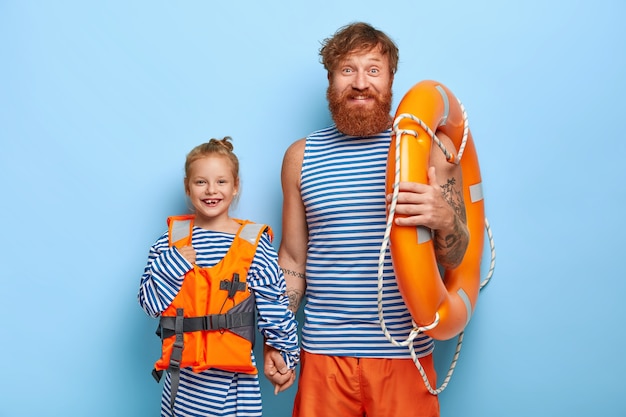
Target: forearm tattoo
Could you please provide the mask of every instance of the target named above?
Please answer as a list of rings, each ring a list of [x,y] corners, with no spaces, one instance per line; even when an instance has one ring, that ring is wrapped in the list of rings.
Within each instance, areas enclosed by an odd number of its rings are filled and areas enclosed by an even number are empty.
[[[305,274],[296,271],[285,269],[286,268],[281,268],[281,269],[285,275],[288,275],[297,277],[303,279],[305,279]]]
[[[286,292],[289,301],[288,308],[295,314],[298,310],[300,306],[301,301],[303,297],[303,293],[300,291],[293,289],[288,288]]]
[[[455,186],[456,182],[456,178],[450,178],[445,185],[441,187],[443,196],[445,200],[452,208],[455,214],[454,224],[451,232],[446,234],[442,233],[436,233],[434,243],[435,249],[438,255],[439,262],[446,268],[454,268],[462,261],[469,239],[466,227],[466,215],[465,206],[463,202],[462,190]]]
[[[297,313],[301,303],[303,296],[304,295],[302,291],[292,288],[288,287],[286,291],[287,296],[289,301],[289,305],[288,308],[295,313]],[[295,271],[283,268],[281,269],[285,275],[293,276],[298,278],[305,279],[305,274]]]

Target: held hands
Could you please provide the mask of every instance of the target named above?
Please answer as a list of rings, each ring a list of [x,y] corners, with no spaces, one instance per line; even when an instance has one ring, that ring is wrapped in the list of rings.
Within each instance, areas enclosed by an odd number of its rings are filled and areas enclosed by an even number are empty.
[[[399,193],[395,213],[402,216],[394,219],[395,224],[399,226],[425,226],[434,230],[449,229],[453,226],[455,214],[452,208],[446,201],[443,196],[440,185],[438,184],[435,172],[435,168],[431,166],[428,171],[428,184],[409,182],[399,182]],[[392,199],[392,194],[388,194],[386,198],[388,206]]]
[[[295,369],[289,369],[286,365],[279,350],[265,344],[264,345],[264,373],[266,377],[274,386],[274,393],[275,395],[289,388],[294,383],[296,375],[295,373]]]
[[[183,246],[185,247],[181,247],[177,248],[180,254],[189,262],[193,264],[195,264],[196,260],[196,253],[195,249],[191,246]]]

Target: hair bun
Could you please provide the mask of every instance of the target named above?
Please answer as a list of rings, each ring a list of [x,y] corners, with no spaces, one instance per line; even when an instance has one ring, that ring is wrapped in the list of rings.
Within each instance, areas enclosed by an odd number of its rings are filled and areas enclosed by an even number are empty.
[[[222,139],[218,139],[212,138],[209,142],[210,144],[220,146],[226,149],[231,152],[233,151],[234,147],[232,143],[231,144],[232,139],[230,136],[226,136]]]

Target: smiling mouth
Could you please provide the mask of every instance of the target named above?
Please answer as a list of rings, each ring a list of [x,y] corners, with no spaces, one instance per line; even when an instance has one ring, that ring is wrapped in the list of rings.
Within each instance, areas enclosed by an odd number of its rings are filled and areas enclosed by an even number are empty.
[[[375,98],[371,95],[367,94],[360,94],[356,95],[350,95],[348,98],[348,102],[357,103],[366,103],[370,102]]]
[[[219,203],[220,200],[212,199],[204,199],[206,200],[202,200],[204,204],[211,206],[213,206]]]

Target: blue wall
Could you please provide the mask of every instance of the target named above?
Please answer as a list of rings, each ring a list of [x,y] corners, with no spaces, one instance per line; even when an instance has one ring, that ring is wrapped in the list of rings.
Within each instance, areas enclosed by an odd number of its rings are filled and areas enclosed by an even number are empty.
[[[4,236],[0,253],[3,320],[0,353],[3,363],[0,384],[0,416],[156,416],[161,388],[148,375],[159,350],[154,322],[137,306],[136,293],[150,243],[165,230],[165,216],[186,211],[182,182],[184,156],[192,147],[212,137],[232,136],[242,163],[243,193],[236,215],[273,224],[279,242],[281,196],[279,173],[283,154],[289,143],[330,122],[325,101],[326,75],[316,56],[320,41],[348,22],[363,19],[388,32],[400,45],[401,59],[394,90],[396,104],[409,87],[421,79],[437,79],[451,88],[467,108],[483,171],[487,214],[493,230],[498,258],[494,278],[483,292],[450,384],[441,396],[442,416],[626,416],[623,357],[626,279],[623,269],[625,146],[623,127],[626,91],[626,4],[620,0],[574,1],[396,1],[385,6],[379,1],[242,2],[184,1],[34,1],[0,0],[0,207]],[[275,397],[264,382],[266,416],[288,417],[295,388]],[[454,353],[455,340],[438,343],[436,361],[442,378]]]

